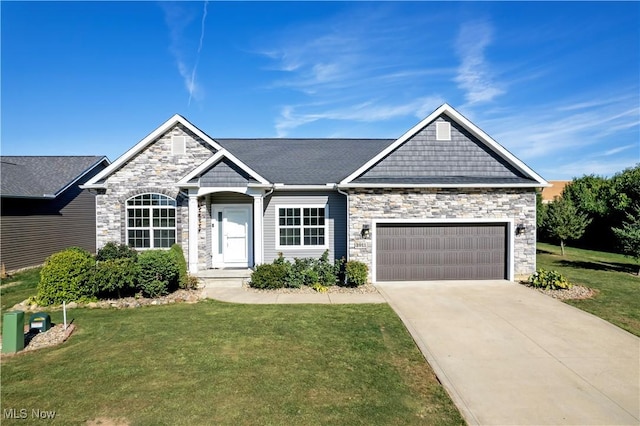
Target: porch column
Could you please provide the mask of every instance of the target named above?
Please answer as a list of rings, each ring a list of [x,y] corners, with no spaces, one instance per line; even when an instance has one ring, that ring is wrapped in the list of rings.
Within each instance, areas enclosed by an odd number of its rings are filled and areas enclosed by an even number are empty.
[[[189,195],[188,212],[189,221],[188,226],[188,257],[189,273],[193,274],[198,271],[198,199],[197,194],[190,191]]]
[[[253,200],[253,227],[254,235],[253,239],[254,243],[254,265],[262,264],[264,260],[263,249],[263,201],[262,194],[252,194]]]

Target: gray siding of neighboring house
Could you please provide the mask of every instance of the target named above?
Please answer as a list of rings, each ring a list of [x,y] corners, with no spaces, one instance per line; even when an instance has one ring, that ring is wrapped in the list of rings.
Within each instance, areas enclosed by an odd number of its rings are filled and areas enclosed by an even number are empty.
[[[405,178],[414,179],[419,178],[452,177],[463,177],[522,178],[523,175],[501,158],[487,148],[476,138],[459,125],[443,115],[423,129],[359,177],[353,182]],[[447,121],[451,123],[451,140],[442,141],[436,139],[436,122]]]
[[[245,172],[225,158],[216,164],[200,177],[200,183],[202,187],[232,187],[245,186],[251,182],[256,182],[256,180],[252,178]]]
[[[329,257],[332,262],[335,258],[347,257],[347,210],[346,197],[338,192],[330,191],[306,192],[276,191],[264,201],[264,260],[266,264],[278,257],[278,253],[282,252],[287,259],[311,257],[317,258],[321,256],[326,248],[276,248],[276,230],[277,206],[328,205],[328,241]]]
[[[0,261],[8,271],[40,265],[52,254],[72,246],[80,247],[94,253],[96,246],[96,221],[95,196],[86,190],[82,190],[77,186],[85,182],[105,167],[99,166],[55,199],[44,200],[38,199],[2,198],[2,216],[0,226]]]

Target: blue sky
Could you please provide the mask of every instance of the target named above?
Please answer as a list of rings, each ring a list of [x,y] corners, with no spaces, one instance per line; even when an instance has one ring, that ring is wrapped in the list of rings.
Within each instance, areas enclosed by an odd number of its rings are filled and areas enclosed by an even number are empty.
[[[114,160],[175,113],[181,114],[212,137],[398,137],[446,101],[547,179],[568,179],[586,174],[610,175],[640,162],[640,2],[187,2],[1,2],[1,117],[2,155],[72,155],[103,154]]]

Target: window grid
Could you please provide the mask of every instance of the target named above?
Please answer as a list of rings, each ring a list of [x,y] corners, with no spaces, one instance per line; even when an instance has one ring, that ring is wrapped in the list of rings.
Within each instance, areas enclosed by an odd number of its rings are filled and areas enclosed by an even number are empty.
[[[132,198],[127,201],[127,242],[129,246],[142,249],[149,248],[170,248],[176,241],[176,200],[161,194],[143,194]]]
[[[284,208],[278,208],[279,246],[325,246],[325,208],[321,207],[300,207]]]

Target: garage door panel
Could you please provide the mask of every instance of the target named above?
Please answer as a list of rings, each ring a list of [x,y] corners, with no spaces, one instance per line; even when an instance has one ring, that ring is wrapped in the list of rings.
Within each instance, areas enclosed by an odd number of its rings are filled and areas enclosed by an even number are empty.
[[[377,281],[430,280],[501,279],[506,278],[506,224],[488,224],[378,224],[376,231],[376,277]]]

